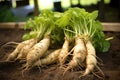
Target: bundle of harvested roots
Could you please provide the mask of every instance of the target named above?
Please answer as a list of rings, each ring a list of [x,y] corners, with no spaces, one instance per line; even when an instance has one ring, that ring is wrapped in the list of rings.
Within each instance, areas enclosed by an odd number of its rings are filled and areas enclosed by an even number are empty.
[[[24,60],[26,61],[25,65],[22,67],[25,67],[25,71],[26,70],[33,67],[38,66],[51,65],[49,64],[57,63],[60,67],[64,67],[65,70],[64,73],[68,70],[73,69],[77,67],[85,67],[85,72],[84,70],[83,76],[87,75],[93,71],[95,67],[99,68],[97,65],[98,62],[96,56],[96,52],[98,51],[107,52],[110,46],[109,41],[106,40],[103,32],[101,23],[97,20],[96,19],[98,15],[98,11],[94,11],[91,13],[85,11],[85,9],[75,8],[71,8],[69,9],[63,13],[55,12],[53,12],[49,10],[43,10],[40,15],[34,18],[33,20],[31,19],[26,22],[25,29],[31,29],[31,31],[23,36],[24,41],[18,44],[18,45],[14,51],[8,56],[7,61]],[[46,52],[50,49],[50,45],[54,46],[55,43],[59,45],[63,44],[61,48],[57,49],[46,55]],[[68,55],[71,55],[71,57],[72,58],[68,59],[70,56]]]

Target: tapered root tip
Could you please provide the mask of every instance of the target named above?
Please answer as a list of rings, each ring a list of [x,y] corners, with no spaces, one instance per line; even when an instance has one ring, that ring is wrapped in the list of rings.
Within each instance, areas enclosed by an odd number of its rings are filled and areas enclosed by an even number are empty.
[[[16,62],[13,60],[11,60],[7,58],[4,62]]]
[[[85,70],[84,74],[83,72],[82,75],[79,76],[79,78],[81,78],[87,76],[90,72]]]
[[[63,77],[64,76],[66,72],[71,68],[69,67],[67,67],[63,73]]]
[[[24,74],[25,72],[30,70],[30,66],[25,65],[21,68],[23,68],[22,73],[21,71],[22,77],[24,77]]]

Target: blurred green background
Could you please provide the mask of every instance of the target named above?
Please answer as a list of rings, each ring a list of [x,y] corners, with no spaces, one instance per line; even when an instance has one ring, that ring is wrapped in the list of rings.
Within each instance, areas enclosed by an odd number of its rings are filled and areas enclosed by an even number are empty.
[[[71,7],[77,7],[84,8],[88,11],[90,12],[94,10],[99,10],[99,15],[98,19],[101,21],[106,22],[119,22],[120,20],[120,0],[0,0],[0,22],[23,22],[27,20],[28,20],[28,19],[38,15],[39,13],[40,15],[41,10],[46,9],[50,9],[54,11],[64,12],[66,10]]]

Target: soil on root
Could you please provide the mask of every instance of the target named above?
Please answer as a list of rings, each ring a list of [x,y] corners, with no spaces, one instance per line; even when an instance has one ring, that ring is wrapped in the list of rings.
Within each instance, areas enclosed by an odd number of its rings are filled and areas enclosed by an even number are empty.
[[[23,64],[22,64],[18,62],[3,62],[7,57],[14,49],[15,48],[8,46],[10,47],[4,47],[4,49],[1,49],[0,54],[1,52],[0,59],[0,80],[102,80],[99,78],[97,77],[93,74],[92,73],[86,76],[79,78],[81,74],[84,70],[80,71],[82,70],[76,71],[67,71],[64,75],[63,77],[63,74],[64,70],[59,68],[58,67],[56,64],[51,65],[43,67],[38,68],[36,67],[28,71],[25,71],[23,75],[22,76],[22,72],[23,68],[22,70],[21,68]],[[103,65],[99,65],[102,70],[104,74],[104,77],[103,74],[102,76],[100,72],[95,70],[95,73],[101,77],[103,78],[101,79],[107,80],[120,80],[120,33],[118,32],[114,33],[116,32],[105,32],[107,38],[108,37],[112,36],[115,38],[109,42],[111,42],[111,46],[109,51],[105,53],[97,53],[97,56],[103,61]]]

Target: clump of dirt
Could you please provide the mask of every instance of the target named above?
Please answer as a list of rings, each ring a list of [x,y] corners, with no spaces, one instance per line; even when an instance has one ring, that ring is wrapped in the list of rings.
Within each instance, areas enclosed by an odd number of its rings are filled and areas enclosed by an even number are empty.
[[[101,80],[102,77],[102,79],[107,80],[120,80],[120,49],[120,33],[118,32],[105,32],[107,38],[108,37],[113,36],[114,38],[114,39],[110,41],[111,45],[110,50],[108,52],[104,53],[97,53],[97,55],[103,62],[102,61],[103,65],[101,66],[100,67],[102,71],[103,71],[104,75],[101,75],[100,71],[96,71],[96,69],[94,73],[100,76],[101,78],[100,78],[93,74],[92,73],[86,76],[82,77],[80,77],[81,73],[85,70],[79,71],[81,70],[77,71],[67,71],[63,76],[64,69],[60,69],[56,64],[45,66],[47,67],[39,67],[41,68],[36,67],[28,71],[25,71],[22,75],[22,72],[23,68],[22,70],[21,68],[23,64],[22,64],[18,62],[1,62],[4,61],[7,57],[14,49],[14,47],[9,47],[11,46],[5,47],[0,51],[1,55],[0,56],[0,79],[3,80]],[[14,35],[15,38],[18,35]]]

